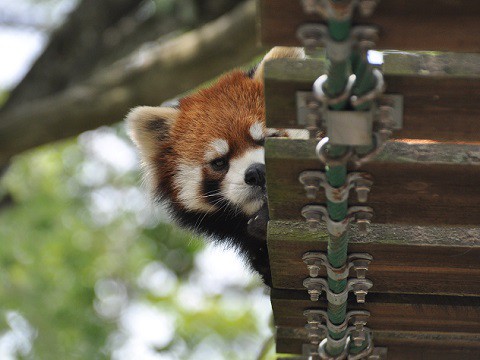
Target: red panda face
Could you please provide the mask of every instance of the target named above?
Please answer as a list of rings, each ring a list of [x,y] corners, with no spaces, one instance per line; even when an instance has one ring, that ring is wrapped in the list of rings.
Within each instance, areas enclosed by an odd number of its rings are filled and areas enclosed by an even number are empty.
[[[171,195],[175,201],[187,210],[211,213],[222,209],[232,209],[250,215],[258,211],[265,201],[265,176],[263,143],[265,135],[263,98],[263,88],[261,82],[251,79],[241,72],[234,72],[223,77],[214,85],[182,100],[180,104],[179,115],[170,132],[170,143],[175,157],[169,161],[174,170],[170,179],[164,179],[171,182]]]
[[[224,210],[240,212],[248,216],[257,212],[266,200],[264,150],[263,146],[265,135],[263,89],[262,82],[249,77],[239,70],[222,77],[213,85],[181,100],[179,109],[144,107],[137,108],[129,114],[129,121],[135,121],[132,137],[139,147],[149,183],[153,186],[154,193],[163,199],[168,200],[174,207],[190,211],[208,213]]]
[[[213,214],[218,211],[237,212],[250,216],[260,209],[266,200],[264,151],[263,146],[265,135],[265,118],[263,88],[263,65],[265,60],[284,57],[299,58],[303,57],[303,51],[295,48],[274,48],[264,59],[251,77],[240,71],[235,71],[223,76],[211,86],[181,100],[178,108],[152,107],[139,107],[130,112],[127,118],[131,137],[139,148],[147,179],[157,197],[168,201],[175,211],[187,211]]]

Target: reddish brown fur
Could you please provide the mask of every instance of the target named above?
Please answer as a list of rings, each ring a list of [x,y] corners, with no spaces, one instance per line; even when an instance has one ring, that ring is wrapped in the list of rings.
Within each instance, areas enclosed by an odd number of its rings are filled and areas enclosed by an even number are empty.
[[[263,82],[247,77],[243,71],[234,71],[223,76],[211,86],[184,98],[180,102],[180,114],[170,130],[168,140],[163,143],[154,161],[155,167],[155,173],[153,177],[157,181],[156,188],[161,182],[163,190],[169,193],[177,200],[177,191],[173,185],[173,176],[179,162],[184,162],[194,165],[205,164],[204,156],[210,142],[216,139],[224,139],[229,143],[230,151],[229,156],[233,158],[240,155],[246,150],[256,146],[249,135],[249,129],[256,121],[264,122],[265,114],[263,99]],[[211,176],[219,176],[212,173]]]
[[[247,148],[252,146],[252,142],[248,140],[249,129],[255,122],[264,121],[263,86],[261,82],[249,78],[241,71],[235,71],[222,77],[213,85],[181,100],[180,105],[181,112],[170,133],[172,138],[183,138],[182,142],[174,145],[176,152],[181,155],[182,159],[198,164],[203,163],[207,145],[214,139],[225,139],[229,144],[231,150],[237,153],[241,153]],[[231,153],[232,158],[238,154]]]

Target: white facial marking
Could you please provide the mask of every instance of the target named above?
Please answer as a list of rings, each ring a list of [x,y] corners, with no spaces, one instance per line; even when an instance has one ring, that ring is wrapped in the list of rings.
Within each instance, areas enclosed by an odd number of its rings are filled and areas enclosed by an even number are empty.
[[[210,212],[215,210],[215,207],[205,201],[201,196],[202,174],[202,166],[195,166],[187,164],[179,164],[177,169],[178,171],[174,178],[174,185],[178,192],[178,196],[179,200],[187,210]]]
[[[209,145],[205,154],[205,159],[206,161],[210,161],[222,156],[226,155],[229,151],[229,146],[227,141],[223,139],[214,139]]]
[[[255,141],[259,141],[263,139],[264,137],[264,133],[263,126],[260,122],[256,122],[250,127],[249,131],[251,136]]]
[[[244,213],[248,215],[252,215],[259,210],[265,201],[259,190],[245,183],[245,172],[249,166],[255,163],[265,164],[264,155],[264,148],[258,148],[256,149],[248,150],[240,157],[231,159],[229,169],[222,183],[222,192],[229,201],[235,205],[239,206]],[[256,191],[258,191],[259,196],[256,197]]]
[[[309,131],[304,129],[285,129],[286,134],[287,134],[290,139],[299,139],[306,140],[310,138]]]

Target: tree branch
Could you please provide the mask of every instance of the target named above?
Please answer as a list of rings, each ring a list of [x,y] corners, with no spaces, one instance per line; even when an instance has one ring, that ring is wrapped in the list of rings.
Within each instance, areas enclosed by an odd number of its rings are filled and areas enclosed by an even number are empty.
[[[103,1],[91,0],[83,0],[58,29],[54,31],[46,48],[24,78],[17,87],[13,89],[2,110],[3,111],[23,102],[46,96],[65,89],[73,81],[86,78],[95,64],[97,54],[101,54],[105,47],[104,40],[102,36],[106,29],[114,25],[118,20],[127,15],[137,8],[141,0],[107,0]]]
[[[248,0],[229,13],[199,28],[162,44],[153,44],[143,47],[133,55],[113,65],[108,69],[99,71],[86,82],[50,97],[16,107],[7,112],[0,114],[0,164],[5,164],[14,155],[30,148],[53,141],[63,139],[97,127],[121,121],[130,108],[139,105],[158,105],[164,100],[185,92],[229,69],[249,61],[262,51],[256,47],[255,34],[255,7],[254,0]]]

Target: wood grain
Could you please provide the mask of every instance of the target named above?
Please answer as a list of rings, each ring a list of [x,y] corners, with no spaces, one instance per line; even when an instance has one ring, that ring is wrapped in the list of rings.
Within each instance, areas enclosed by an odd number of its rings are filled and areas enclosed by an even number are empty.
[[[393,134],[393,138],[421,139],[454,142],[480,142],[480,67],[480,54],[454,54],[401,53],[385,55],[383,69],[387,86],[386,94],[402,94],[404,98],[404,109],[403,128]],[[313,83],[317,77],[326,72],[325,60],[290,60],[282,59],[272,61],[266,64],[265,75],[266,112],[268,126],[280,128],[298,128],[296,116],[296,91],[311,91]]]
[[[378,293],[440,294],[480,296],[480,229],[468,228],[444,228],[374,225],[370,234],[366,236],[359,235],[354,227],[351,232],[349,252],[366,252],[372,255],[374,259],[370,264],[367,278],[373,281],[374,286],[369,292]],[[304,223],[288,221],[270,221],[268,231],[268,243],[274,288],[304,290],[302,281],[309,276],[306,266],[301,259],[304,253],[310,251],[326,251],[328,235],[325,227],[317,232],[310,232]],[[320,276],[325,277],[327,273],[322,269]]]
[[[454,333],[456,334],[438,333],[426,333],[410,332],[388,331],[375,331],[374,329],[373,334],[375,346],[388,348],[387,359],[389,360],[477,360],[480,356],[480,336],[476,334]],[[301,328],[278,327],[276,337],[276,348],[278,353],[291,354],[301,354],[302,346],[306,338],[306,334],[305,330]]]
[[[463,225],[479,225],[480,218],[480,147],[476,145],[418,144],[399,142],[389,142],[381,155],[359,169],[373,175],[374,183],[367,203],[375,210],[374,223],[385,224],[434,225],[444,226]],[[315,140],[268,139],[266,146],[267,183],[271,219],[281,220],[302,220],[301,210],[304,205],[311,203],[325,203],[324,196],[321,192],[313,202],[305,197],[303,188],[298,180],[299,174],[305,170],[323,169],[320,161],[315,158]],[[349,204],[358,204],[355,199],[350,199]]]
[[[353,296],[349,297],[348,310],[368,310],[371,314],[368,325],[371,329],[379,331],[435,332],[444,333],[450,332],[455,333],[465,333],[480,334],[480,298],[476,297],[420,295],[392,294],[382,294],[368,293],[366,304],[357,304]],[[327,301],[323,295],[318,302],[311,302],[306,291],[292,291],[273,289],[271,295],[271,299],[276,326],[301,327],[305,325],[306,319],[303,315],[303,311],[307,309],[326,309]]]
[[[480,2],[470,0],[419,0],[415,1],[407,0],[382,0],[371,18],[364,19],[358,16],[353,21],[358,24],[374,24],[380,28],[380,39],[377,45],[380,49],[422,50],[473,52],[480,52],[480,39],[478,35],[480,31],[480,23],[478,19],[480,12]],[[302,24],[308,22],[322,22],[320,16],[305,15],[299,1],[285,0],[261,0],[259,6],[261,30],[260,35],[262,43],[270,46],[277,45],[298,46],[299,42],[296,37],[296,30]]]

